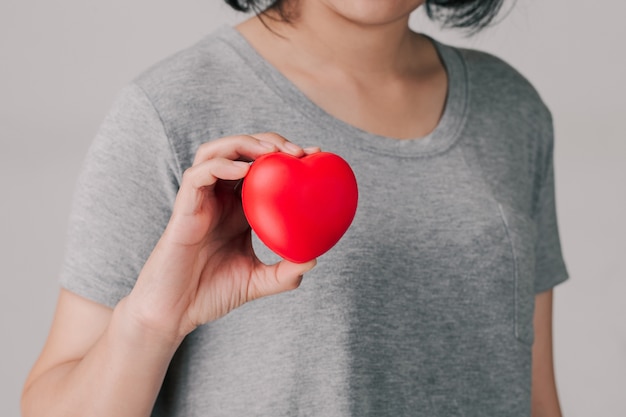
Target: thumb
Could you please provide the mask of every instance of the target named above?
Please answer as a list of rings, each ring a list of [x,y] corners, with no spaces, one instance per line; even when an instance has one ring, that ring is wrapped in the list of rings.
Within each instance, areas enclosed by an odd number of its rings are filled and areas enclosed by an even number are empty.
[[[248,301],[266,296],[280,293],[298,288],[303,278],[303,274],[310,271],[316,264],[318,260],[314,259],[305,263],[296,263],[285,260],[272,265],[268,265],[260,264],[249,284]]]

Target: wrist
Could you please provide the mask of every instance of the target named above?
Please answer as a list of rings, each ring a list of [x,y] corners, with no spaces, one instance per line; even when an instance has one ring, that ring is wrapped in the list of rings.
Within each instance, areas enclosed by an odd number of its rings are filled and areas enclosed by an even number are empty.
[[[150,346],[150,349],[167,354],[174,353],[188,332],[180,331],[180,326],[169,318],[167,320],[158,313],[148,311],[133,299],[132,294],[119,301],[114,311],[112,320],[117,321],[125,335],[126,339],[137,345],[144,346]]]

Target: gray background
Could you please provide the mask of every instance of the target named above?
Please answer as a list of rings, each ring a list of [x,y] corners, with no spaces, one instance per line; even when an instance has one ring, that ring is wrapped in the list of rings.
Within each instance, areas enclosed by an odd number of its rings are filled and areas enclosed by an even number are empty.
[[[98,2],[89,0],[30,1],[2,0],[0,4],[0,214],[0,274],[2,281],[0,296],[0,417],[18,416],[20,388],[47,335],[58,290],[57,275],[63,254],[64,235],[73,187],[85,151],[118,90],[148,65],[193,42],[222,24],[231,24],[241,19],[218,0],[182,0],[175,2],[136,0]],[[497,54],[513,64],[534,83],[553,112],[557,137],[556,153],[557,201],[565,257],[572,279],[556,291],[555,318],[556,373],[564,412],[569,417],[587,416],[626,417],[626,268],[624,263],[626,224],[626,142],[623,128],[626,117],[626,46],[626,26],[622,23],[626,7],[621,0],[606,0],[602,2],[520,0],[497,27],[469,40],[453,33],[442,33],[418,14],[411,24],[446,42],[480,48]]]

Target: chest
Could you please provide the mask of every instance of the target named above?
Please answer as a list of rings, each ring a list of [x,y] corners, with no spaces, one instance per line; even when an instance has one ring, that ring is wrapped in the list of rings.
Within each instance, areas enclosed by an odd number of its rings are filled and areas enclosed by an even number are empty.
[[[401,139],[407,139],[424,137],[435,129],[444,110],[447,88],[446,72],[442,69],[425,77],[411,80],[397,80],[393,82],[386,81],[375,84],[360,85],[349,80],[320,83],[315,80],[305,80],[300,83],[300,87],[307,97],[318,106],[337,119],[365,131],[382,136]]]

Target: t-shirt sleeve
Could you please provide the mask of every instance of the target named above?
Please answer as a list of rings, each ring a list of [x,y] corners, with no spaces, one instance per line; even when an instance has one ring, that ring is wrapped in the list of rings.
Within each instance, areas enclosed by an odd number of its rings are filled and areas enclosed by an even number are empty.
[[[545,144],[543,160],[540,166],[540,178],[538,191],[536,195],[534,218],[537,232],[536,253],[536,264],[535,293],[546,291],[569,278],[562,252],[558,227],[556,208],[553,152],[554,144],[551,122],[548,139]]]
[[[159,115],[148,98],[137,85],[132,84],[122,90],[89,149],[76,188],[69,223],[65,256],[60,275],[61,286],[77,294],[102,304],[113,307],[130,292],[145,262],[165,228],[169,219],[181,178],[180,167],[173,152]]]

